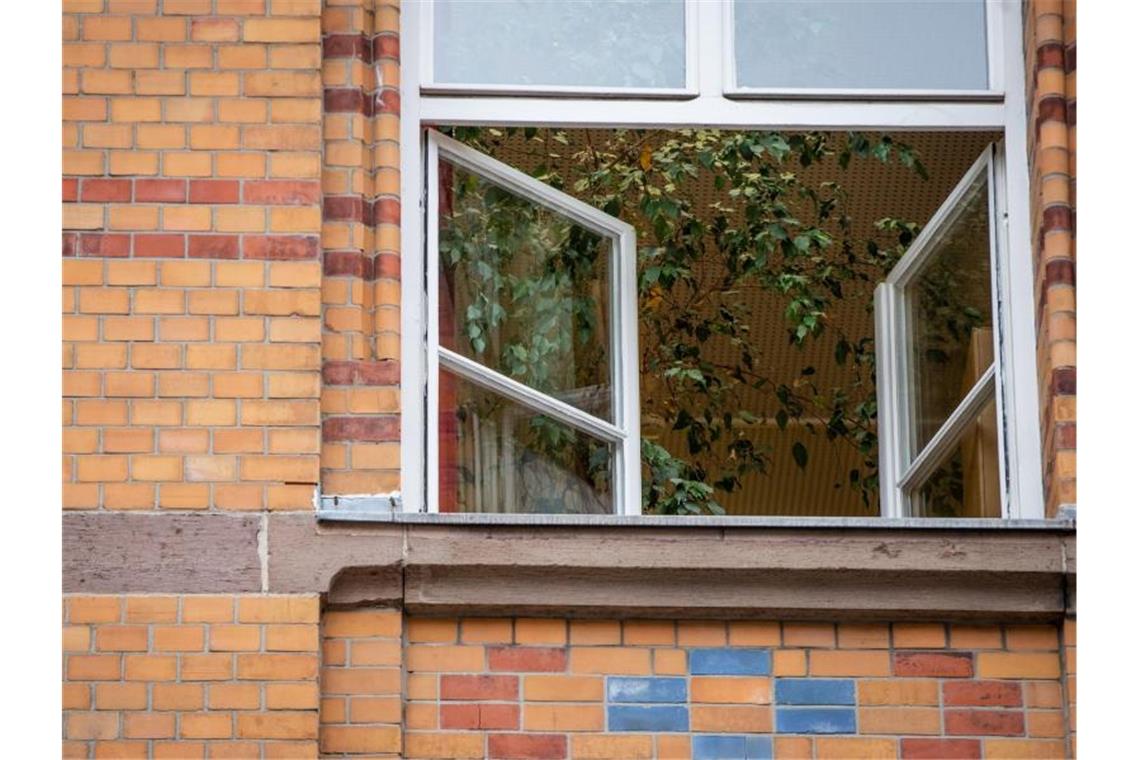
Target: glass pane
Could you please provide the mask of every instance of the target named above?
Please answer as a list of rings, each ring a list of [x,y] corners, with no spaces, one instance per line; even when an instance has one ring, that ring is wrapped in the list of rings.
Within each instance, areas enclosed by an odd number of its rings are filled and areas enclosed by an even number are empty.
[[[999,468],[998,459],[998,431],[995,402],[991,401],[965,432],[958,445],[946,460],[927,481],[914,498],[913,510],[917,517],[1001,517]]]
[[[609,341],[610,329],[609,276],[610,239],[591,232],[560,215],[497,186],[463,168],[440,161],[439,217],[440,299],[440,344],[489,368],[605,420],[613,420]]]
[[[684,0],[577,0],[571,3],[555,0],[436,0],[434,18],[434,76],[437,83],[454,84],[587,86],[594,87],[681,88],[685,87],[685,49]]]
[[[968,192],[937,240],[931,241],[936,250],[905,290],[904,298],[908,308],[912,348],[910,386],[915,454],[921,450],[993,362],[993,327],[989,225],[988,182],[984,171]]]
[[[988,89],[984,0],[735,0],[734,12],[737,79],[739,86],[762,88],[903,89]]]
[[[446,371],[440,371],[439,402],[440,512],[473,512],[583,514],[613,513],[612,480],[613,446],[513,402]]]

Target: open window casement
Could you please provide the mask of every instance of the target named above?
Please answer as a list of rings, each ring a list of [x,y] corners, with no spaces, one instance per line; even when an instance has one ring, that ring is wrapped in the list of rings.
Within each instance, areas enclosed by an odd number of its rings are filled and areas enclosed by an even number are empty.
[[[879,415],[880,487],[882,514],[888,517],[1009,517],[1010,511],[1003,376],[1003,323],[1001,266],[1005,215],[999,188],[1003,188],[1000,146],[992,144],[984,151],[875,292],[877,379]]]
[[[635,231],[629,225],[442,134],[427,131],[426,224],[427,304],[427,472],[439,474],[428,478],[427,511],[467,512],[639,514],[640,510],[640,457],[637,359]]]

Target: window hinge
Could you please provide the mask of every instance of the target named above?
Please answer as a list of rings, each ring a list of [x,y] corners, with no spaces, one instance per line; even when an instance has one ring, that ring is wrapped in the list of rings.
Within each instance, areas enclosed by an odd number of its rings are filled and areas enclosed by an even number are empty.
[[[402,511],[402,498],[400,492],[392,492],[387,494],[359,495],[320,495],[318,512],[387,513]]]

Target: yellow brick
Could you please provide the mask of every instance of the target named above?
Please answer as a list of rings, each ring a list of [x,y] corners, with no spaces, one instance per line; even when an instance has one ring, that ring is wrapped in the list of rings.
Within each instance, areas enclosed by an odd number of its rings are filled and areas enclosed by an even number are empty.
[[[260,232],[265,230],[266,223],[265,218],[265,209],[261,207],[234,206],[236,207],[218,207],[215,212],[215,229],[220,232]]]
[[[166,45],[163,49],[163,58],[165,67],[169,69],[183,68],[187,69],[198,68],[207,69],[213,67],[213,46],[206,44],[186,44],[184,45]]]
[[[512,643],[513,637],[513,627],[511,619],[488,619],[466,618],[461,621],[461,630],[460,641],[464,643]],[[277,406],[284,402],[272,402]],[[319,411],[314,410],[318,412],[315,416],[319,417]]]
[[[137,127],[137,139],[139,148],[184,148],[186,143],[186,128],[179,125],[160,125],[144,124]]]
[[[246,44],[218,47],[218,66],[223,69],[250,69],[265,68],[267,61],[266,46],[246,43]]]
[[[84,230],[93,229],[99,229],[103,228],[104,210],[103,205],[67,203],[63,205],[63,228]]]
[[[770,678],[732,677],[692,677],[690,686],[692,703],[731,704],[769,704],[771,692]]]
[[[243,28],[243,40],[247,42],[319,42],[320,36],[320,23],[318,19],[269,19],[253,18],[245,21]]]
[[[946,632],[944,624],[926,623],[897,623],[892,626],[893,644],[896,648],[916,649],[921,648],[941,648],[946,646]]]
[[[217,172],[220,177],[264,177],[266,170],[266,158],[264,154],[258,153],[219,153],[217,157]]]
[[[418,645],[410,645],[406,651],[406,665],[409,671],[454,672],[477,672],[483,670],[485,659],[484,648],[480,646]]]
[[[319,233],[321,228],[321,210],[316,207],[272,207],[270,211],[270,229],[275,232],[306,233]]]
[[[894,740],[881,738],[825,737],[818,737],[816,741],[816,760],[894,760],[897,756],[896,744]]]
[[[977,655],[977,677],[982,678],[1013,679],[1054,679],[1060,677],[1060,662],[1057,653],[1045,654],[1016,653],[1008,652],[982,652]]]
[[[185,95],[185,77],[182,72],[174,71],[156,71],[136,71],[134,75],[135,92],[141,95]]]
[[[190,147],[195,150],[235,149],[240,147],[240,128],[236,126],[224,125],[195,125],[190,128]]]
[[[619,675],[648,675],[650,671],[650,650],[627,647],[576,647],[571,650],[570,661],[570,672],[575,673],[601,673]]]
[[[112,68],[144,69],[149,68],[157,68],[159,64],[159,45],[151,43],[142,43],[140,44],[119,44],[110,46],[109,61]]]
[[[168,261],[161,264],[161,280],[163,285],[179,287],[203,287],[211,284],[211,271],[209,262],[193,261]]]
[[[770,707],[748,706],[712,706],[694,705],[691,709],[691,731],[698,732],[764,733],[772,731],[772,712]]]
[[[815,676],[880,676],[885,677],[890,675],[890,661],[888,653],[884,651],[831,650],[816,650],[811,652],[810,665],[810,675]]]
[[[622,736],[610,734],[580,734],[571,737],[571,753],[573,757],[588,760],[640,760],[654,757],[653,737],[648,735],[634,736]]]
[[[156,18],[140,18],[136,21],[137,37],[140,41],[177,42],[185,40],[187,36],[187,20],[170,17],[158,17]]]
[[[111,175],[152,176],[158,173],[159,158],[158,154],[151,152],[129,151],[112,151],[109,157],[108,170]]]
[[[170,177],[203,177],[212,175],[212,156],[207,153],[179,152],[165,152],[162,157],[163,165],[163,175]]]
[[[158,99],[150,98],[112,98],[111,103],[111,120],[118,122],[156,122],[162,120],[161,103]]]

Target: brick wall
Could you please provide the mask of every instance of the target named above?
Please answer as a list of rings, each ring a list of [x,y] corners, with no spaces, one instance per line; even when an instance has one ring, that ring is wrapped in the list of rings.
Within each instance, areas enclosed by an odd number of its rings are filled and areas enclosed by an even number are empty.
[[[164,0],[160,10],[158,0],[72,0],[64,3],[63,307],[64,311],[64,504],[67,509],[146,510],[309,509],[318,478],[321,311],[320,224],[321,88],[320,3],[313,0]]]
[[[407,620],[405,757],[660,758],[897,758],[1045,758],[1066,756],[1058,630],[1055,626],[1004,625],[880,624],[519,619],[411,619]]]
[[[1047,515],[1054,516],[1060,506],[1076,504],[1076,257],[1075,240],[1076,208],[1076,0],[1029,0],[1026,5],[1026,65],[1030,137],[1032,219],[1035,241],[1039,381]]]
[[[64,757],[233,757],[300,758],[317,756],[318,719],[319,603],[316,596],[76,596],[66,598],[64,608]]]

